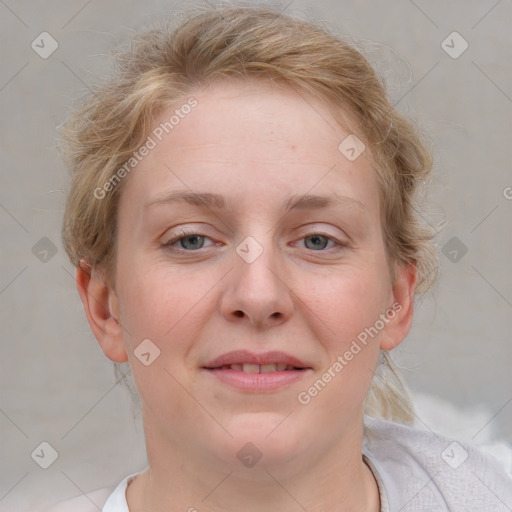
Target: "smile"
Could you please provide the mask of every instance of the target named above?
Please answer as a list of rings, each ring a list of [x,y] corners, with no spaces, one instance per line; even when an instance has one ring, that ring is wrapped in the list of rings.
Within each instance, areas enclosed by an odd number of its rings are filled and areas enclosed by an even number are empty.
[[[228,370],[241,371],[252,374],[268,373],[288,371],[298,370],[302,370],[304,368],[299,368],[283,363],[274,363],[259,365],[257,364],[247,363],[245,364],[237,364],[225,365],[221,367],[217,368],[212,368],[210,369],[224,370]]]
[[[222,383],[243,391],[254,392],[273,391],[300,380],[313,371],[311,367],[295,357],[283,352],[276,352],[256,353],[243,350],[239,351],[233,351],[222,355],[205,364],[202,369]]]

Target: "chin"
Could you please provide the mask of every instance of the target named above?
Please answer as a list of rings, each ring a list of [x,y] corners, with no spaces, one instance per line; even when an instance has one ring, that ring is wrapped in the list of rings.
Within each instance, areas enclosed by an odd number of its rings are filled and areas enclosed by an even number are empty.
[[[293,418],[293,414],[286,418],[287,414],[271,412],[260,412],[258,413],[246,413],[238,415],[230,424],[229,432],[234,436],[229,442],[238,467],[252,469],[267,467],[270,471],[272,466],[286,466],[296,462],[297,458],[307,446],[308,450],[314,440],[314,428],[308,429],[304,422],[297,424],[297,418]]]

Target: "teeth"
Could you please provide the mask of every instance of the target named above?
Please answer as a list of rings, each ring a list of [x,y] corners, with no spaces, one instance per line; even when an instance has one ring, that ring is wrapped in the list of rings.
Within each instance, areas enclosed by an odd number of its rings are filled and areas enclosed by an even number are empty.
[[[243,371],[247,373],[255,374],[260,373],[268,373],[286,371],[293,370],[296,368],[291,365],[287,365],[284,363],[274,363],[261,365],[255,364],[232,364],[223,368],[232,370],[237,371]]]
[[[243,371],[246,373],[250,373],[254,374],[259,373],[260,369],[259,365],[257,364],[243,364]]]

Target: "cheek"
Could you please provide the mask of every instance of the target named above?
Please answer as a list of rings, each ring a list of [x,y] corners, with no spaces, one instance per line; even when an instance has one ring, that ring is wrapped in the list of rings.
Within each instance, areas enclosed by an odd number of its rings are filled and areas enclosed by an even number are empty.
[[[169,396],[174,395],[181,398],[172,401],[174,414],[177,410],[185,418],[187,397],[178,383],[185,383],[187,378],[187,369],[183,363],[190,348],[190,339],[194,339],[194,329],[199,325],[198,317],[201,313],[198,307],[193,307],[204,293],[194,289],[186,279],[178,279],[169,272],[165,275],[154,266],[140,266],[138,271],[126,273],[128,279],[119,283],[120,309],[121,320],[124,328],[124,339],[136,386],[144,404],[156,414],[159,410],[166,411],[169,406]]]
[[[345,417],[347,413],[361,407],[371,383],[379,354],[379,331],[372,329],[386,310],[382,285],[375,282],[376,277],[374,273],[351,269],[351,273],[343,279],[332,279],[328,292],[317,289],[312,290],[318,294],[318,300],[313,302],[315,315],[309,315],[309,319],[316,318],[312,329],[325,350],[326,356],[322,369],[308,385],[302,398],[309,401],[312,408],[319,417],[327,411],[335,417]]]
[[[174,294],[162,295],[165,288],[165,283],[154,281],[150,273],[143,275],[138,275],[134,272],[130,276],[128,280],[119,286],[120,306],[120,312],[127,337],[134,343],[141,338],[159,339],[165,327],[170,328],[171,319],[164,314],[164,308],[168,311],[175,310],[179,305],[177,301],[173,300]]]
[[[388,286],[386,276],[382,274],[382,265],[376,264],[359,268],[352,267],[345,275],[331,280],[332,284],[324,297],[321,317],[329,327],[328,335],[322,338],[329,360],[320,379],[325,383],[319,382],[312,384],[318,389],[314,407],[319,407],[319,414],[323,408],[331,408],[332,413],[337,410],[340,414],[348,409],[359,407],[363,402],[371,383],[377,362],[379,351],[379,342],[383,324],[381,317],[387,310]]]
[[[386,284],[379,269],[375,267],[361,266],[351,266],[335,272],[321,282],[316,280],[304,283],[301,292],[301,297],[315,315],[308,314],[309,319],[315,319],[320,330],[316,333],[329,344],[329,352],[335,349],[340,351],[363,330],[373,324],[386,309]]]
[[[124,320],[127,331],[137,336],[141,335],[147,337],[159,337],[167,330],[172,327],[172,320],[184,307],[183,300],[187,300],[188,295],[183,293],[183,286],[182,279],[170,268],[164,269],[162,264],[155,263],[151,258],[135,247],[132,247],[126,237],[120,236],[119,244],[118,271],[118,294],[120,301],[120,311]]]
[[[205,310],[212,307],[208,292],[216,283],[212,272],[207,276],[200,272],[177,266],[173,267],[162,261],[126,261],[120,267],[120,276],[127,276],[118,283],[120,316],[125,330],[125,342],[132,351],[146,338],[152,340],[161,350],[160,360],[174,366],[178,356],[182,359],[190,348],[189,340],[194,339],[207,314]]]

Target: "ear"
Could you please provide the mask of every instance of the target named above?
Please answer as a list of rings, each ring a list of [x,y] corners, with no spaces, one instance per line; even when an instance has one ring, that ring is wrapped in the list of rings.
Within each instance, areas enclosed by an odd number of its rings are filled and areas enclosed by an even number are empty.
[[[111,360],[117,362],[124,362],[128,360],[123,337],[123,330],[119,320],[117,296],[114,290],[108,285],[99,271],[91,267],[85,260],[81,260],[79,265],[76,269],[76,286],[82,301],[89,325],[106,356]]]
[[[383,350],[391,350],[400,344],[405,338],[409,331],[413,321],[414,303],[414,293],[417,281],[417,267],[413,264],[406,266],[399,266],[397,270],[397,275],[395,283],[392,288],[391,297],[391,303],[388,310],[388,318],[390,319],[383,330],[381,335],[380,348]]]

